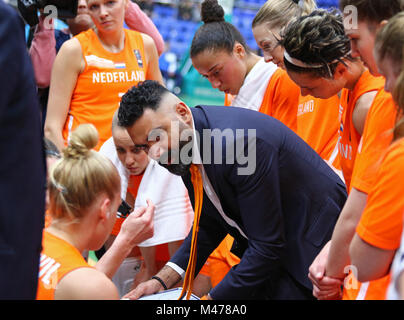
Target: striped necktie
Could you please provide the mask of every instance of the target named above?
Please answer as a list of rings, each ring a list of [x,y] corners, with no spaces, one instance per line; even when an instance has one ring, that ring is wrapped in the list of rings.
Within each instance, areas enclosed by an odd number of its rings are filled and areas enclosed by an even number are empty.
[[[196,264],[197,248],[197,239],[199,227],[199,221],[201,213],[203,198],[203,183],[201,174],[198,168],[195,164],[192,164],[190,168],[191,174],[191,181],[193,185],[194,191],[195,206],[192,236],[190,254],[189,260],[187,268],[184,279],[183,288],[179,300],[182,300],[186,294],[186,300],[189,300],[192,293],[192,290],[194,278]]]

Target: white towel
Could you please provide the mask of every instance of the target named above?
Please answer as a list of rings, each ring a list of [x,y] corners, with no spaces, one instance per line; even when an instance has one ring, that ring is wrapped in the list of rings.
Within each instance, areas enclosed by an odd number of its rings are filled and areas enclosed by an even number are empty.
[[[262,102],[264,96],[269,82],[272,76],[277,69],[277,67],[274,63],[270,62],[266,63],[262,57],[254,66],[250,71],[247,76],[242,86],[239,91],[238,95],[235,96],[231,105],[236,107],[240,107],[257,111],[260,109]]]
[[[171,173],[160,165],[155,160],[150,159],[149,164],[146,169],[140,184],[135,202],[135,208],[143,206],[147,206],[146,200],[150,199],[155,206],[154,229],[154,236],[138,245],[141,247],[147,247],[184,239],[188,234],[192,225],[194,213],[189,199],[188,192],[181,178]],[[125,200],[127,188],[129,172],[119,160],[112,137],[104,143],[99,152],[108,157],[116,166],[121,177],[121,184],[122,186],[121,195]]]
[[[127,191],[128,183],[129,172],[119,159],[117,153],[115,145],[112,137],[111,137],[102,145],[99,151],[99,153],[105,156],[110,159],[113,164],[114,164],[118,171],[121,179],[121,197],[122,199],[126,199],[126,195]]]

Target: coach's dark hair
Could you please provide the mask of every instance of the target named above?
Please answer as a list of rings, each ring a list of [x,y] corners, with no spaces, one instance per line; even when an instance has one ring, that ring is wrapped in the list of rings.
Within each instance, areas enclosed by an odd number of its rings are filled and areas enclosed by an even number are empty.
[[[373,23],[379,23],[384,20],[388,20],[403,9],[403,0],[340,0],[339,5],[342,12],[346,9],[348,9],[347,6],[352,6],[356,8],[358,15],[358,20]]]
[[[204,23],[196,32],[193,38],[191,45],[190,54],[191,58],[196,56],[206,50],[224,50],[230,54],[233,50],[234,46],[236,42],[240,43],[245,49],[247,53],[251,52],[244,38],[235,26],[225,21],[223,8],[218,4],[217,0],[204,0],[201,6],[201,18]]]
[[[330,12],[326,10],[319,9],[314,11],[307,16],[303,16],[291,22],[281,34],[281,44],[290,56],[307,64],[323,64],[319,67],[307,68],[294,65],[284,58],[284,65],[288,70],[299,73],[309,73],[319,77],[332,78],[337,66],[340,62],[345,64],[343,59],[353,60],[350,54],[350,40],[345,34],[342,17],[335,11]]]
[[[138,84],[127,91],[122,97],[118,111],[118,125],[126,128],[132,126],[143,114],[145,109],[157,110],[164,94],[168,93],[169,91],[157,81],[147,80]]]

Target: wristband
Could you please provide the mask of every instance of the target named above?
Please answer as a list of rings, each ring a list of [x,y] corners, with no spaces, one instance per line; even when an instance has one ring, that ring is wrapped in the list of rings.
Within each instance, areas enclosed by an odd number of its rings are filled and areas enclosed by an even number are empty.
[[[156,280],[163,286],[164,290],[168,290],[167,286],[166,285],[162,279],[160,277],[156,276],[152,276],[151,279],[155,279]]]

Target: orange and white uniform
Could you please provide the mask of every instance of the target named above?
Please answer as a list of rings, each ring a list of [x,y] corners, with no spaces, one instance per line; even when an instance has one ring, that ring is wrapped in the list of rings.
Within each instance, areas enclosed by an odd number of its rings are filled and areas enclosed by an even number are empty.
[[[338,139],[339,135],[338,131],[339,127],[338,113],[340,101],[339,97],[336,95],[328,99],[321,99],[308,95],[306,96],[300,96],[297,113],[297,134],[326,161],[337,170],[341,170],[338,154]]]
[[[300,93],[300,88],[292,81],[284,70],[280,68],[278,68],[271,78],[267,88],[259,111],[263,113],[271,116],[277,119],[294,131],[297,132],[297,110]]]
[[[260,76],[259,71],[253,71],[264,66],[269,66],[271,63],[265,63],[262,58],[250,72],[248,76],[251,78],[255,72],[256,76],[255,82],[251,81],[244,83],[237,96],[225,95],[225,106],[233,106],[251,109],[266,114],[275,118],[280,121],[291,129],[296,132],[297,126],[297,118],[296,120],[298,100],[300,95],[300,89],[289,77],[286,72],[280,68],[277,68],[273,71],[269,68],[267,77],[264,81]]]
[[[372,105],[368,113],[362,138],[357,155],[351,182],[351,187],[369,195],[373,187],[377,182],[378,172],[383,158],[393,138],[393,129],[396,121],[397,113],[397,108],[390,93],[388,93],[381,89],[376,96]],[[356,287],[344,288],[343,299],[348,300],[362,299],[369,300],[380,300],[384,299],[390,278],[387,276],[377,280],[364,283],[360,283],[355,279],[353,274],[350,274],[351,282],[355,281]]]
[[[99,142],[95,149],[98,150],[101,146],[111,135],[111,124],[114,113],[119,106],[120,100],[123,94],[129,89],[137,83],[146,79],[147,69],[143,40],[141,34],[135,31],[124,29],[125,35],[125,42],[124,49],[118,53],[112,53],[104,49],[95,32],[91,29],[76,36],[81,45],[85,66],[83,71],[78,77],[76,85],[72,95],[71,102],[68,114],[63,130],[63,138],[68,141],[70,133],[79,125],[83,123],[92,123],[97,128],[99,135]]]
[[[397,250],[399,247],[403,228],[404,198],[402,194],[402,184],[404,177],[404,139],[402,138],[391,145],[386,154],[381,164],[378,172],[375,178],[375,183],[368,195],[367,203],[359,223],[357,227],[356,232],[362,240],[375,247],[386,250]],[[384,298],[389,284],[389,275],[376,281],[384,282],[385,286],[379,286],[381,291],[377,297],[379,299]],[[366,298],[371,299],[371,297]]]
[[[40,266],[38,279],[37,300],[54,300],[56,286],[62,279],[67,274],[79,268],[91,268],[77,249],[66,241],[44,230],[43,235],[42,247],[43,247],[40,259]]]
[[[358,99],[364,94],[371,91],[378,91],[384,87],[384,77],[373,77],[367,69],[361,76],[357,82],[353,90],[343,89],[341,92],[339,116],[340,122],[339,136],[338,145],[340,162],[347,189],[349,191],[357,152],[361,137],[355,128],[352,118],[355,107]]]

